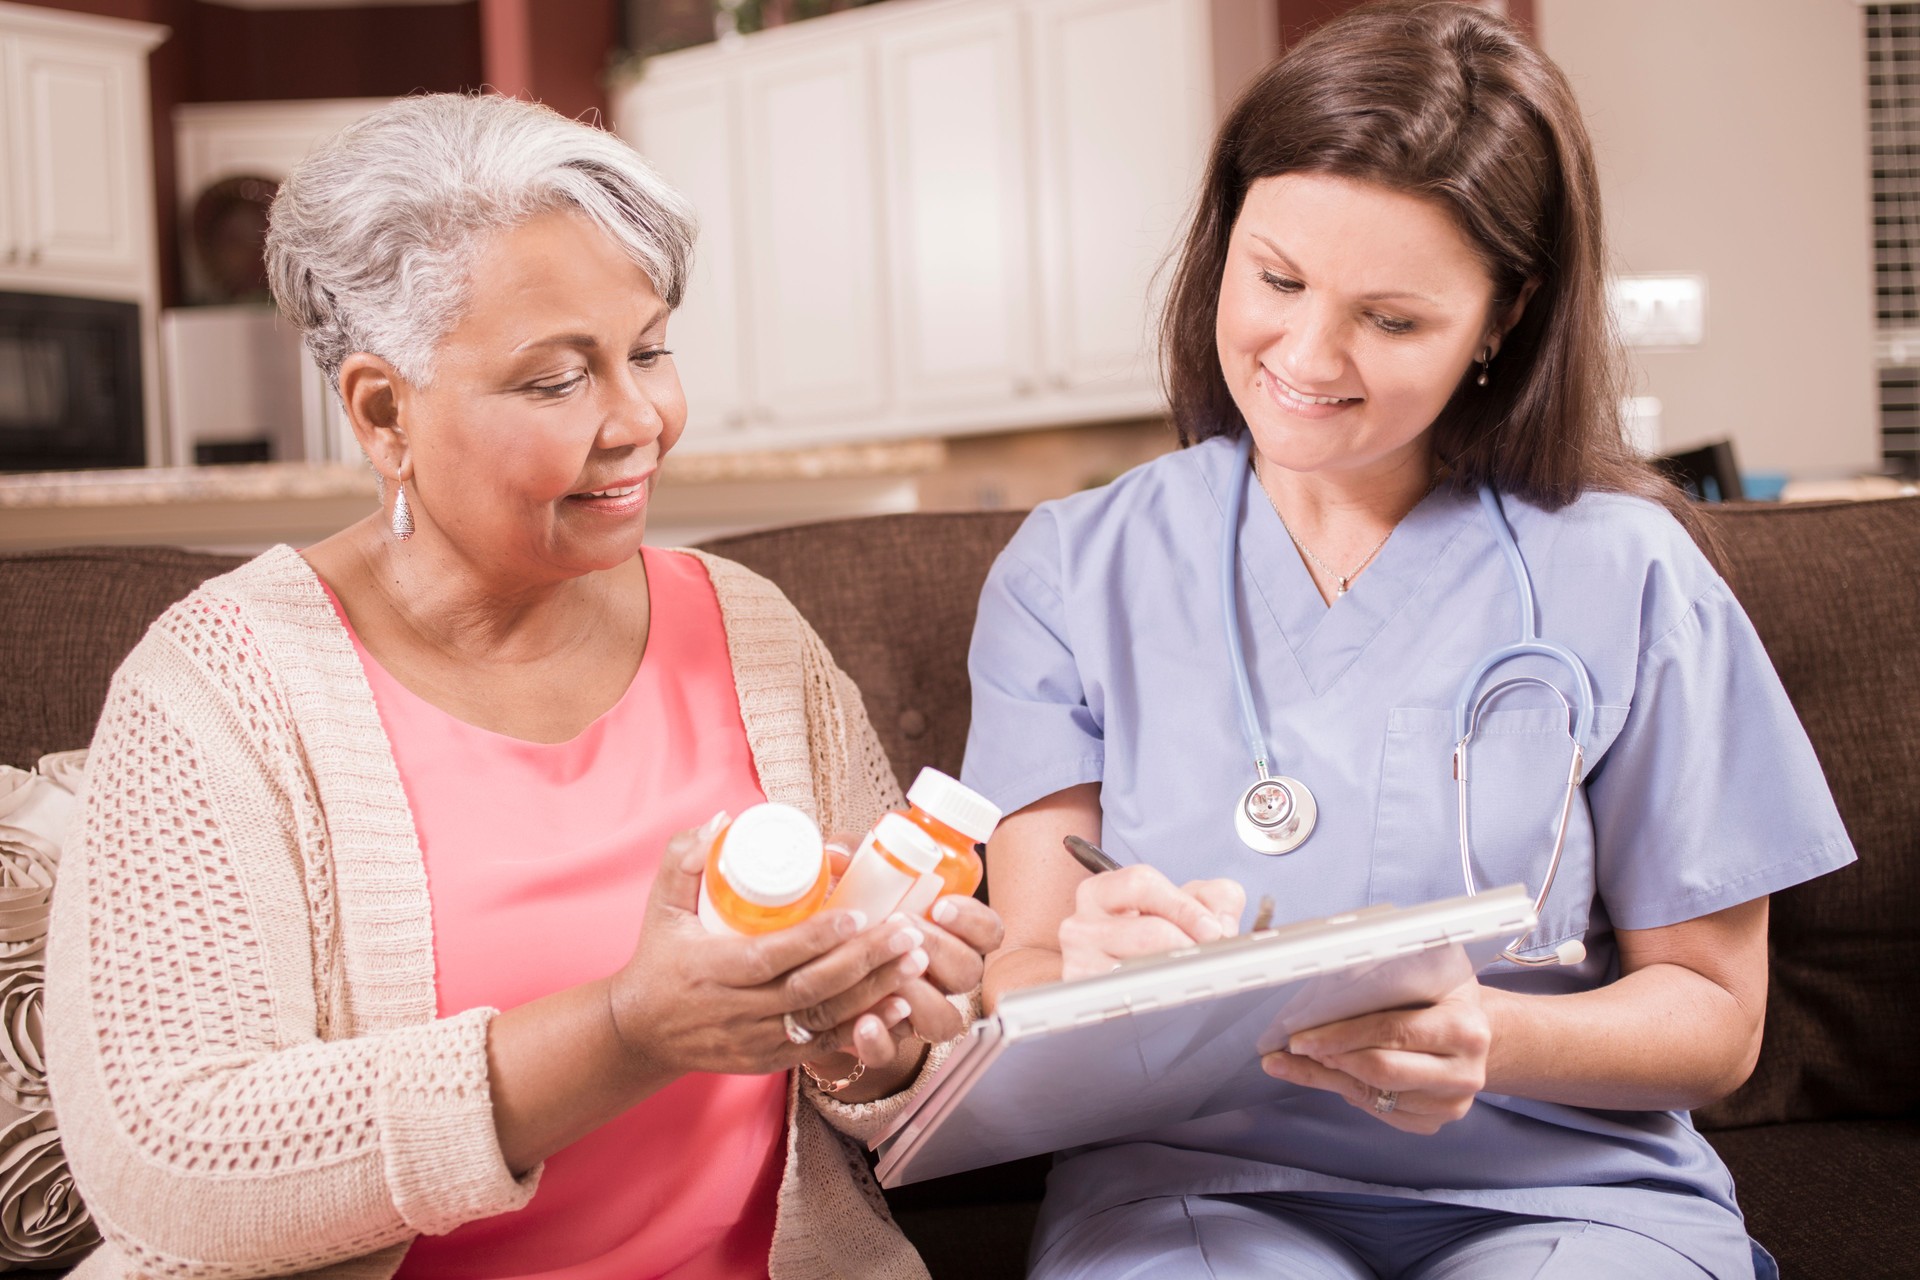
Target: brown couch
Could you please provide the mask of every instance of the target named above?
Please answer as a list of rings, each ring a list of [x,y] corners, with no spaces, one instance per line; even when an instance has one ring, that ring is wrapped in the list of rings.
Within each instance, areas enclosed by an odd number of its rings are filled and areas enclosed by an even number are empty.
[[[1859,504],[1741,505],[1709,509],[1733,586],[1754,620],[1815,744],[1861,857],[1858,865],[1775,897],[1768,1029],[1758,1069],[1742,1090],[1696,1117],[1735,1172],[1752,1233],[1776,1253],[1787,1277],[1920,1276],[1920,830],[1920,787],[1912,780],[1920,746],[1920,499]],[[897,516],[827,523],[726,539],[711,547],[780,582],[863,690],[869,711],[903,781],[926,763],[957,771],[969,715],[965,656],[977,592],[993,556],[1019,523],[1015,514]],[[165,548],[71,550],[0,556],[0,761],[20,764],[88,741],[111,671],[155,615],[199,581],[235,562]],[[890,1192],[897,1215],[939,1277],[1018,1276],[1045,1165],[1031,1161]]]

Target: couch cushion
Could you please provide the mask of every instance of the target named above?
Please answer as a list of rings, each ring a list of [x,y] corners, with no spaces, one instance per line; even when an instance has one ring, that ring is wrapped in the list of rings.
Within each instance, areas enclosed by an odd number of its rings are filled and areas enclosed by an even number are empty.
[[[1703,1128],[1802,1119],[1920,1114],[1920,1018],[1914,1017],[1914,992],[1920,989],[1920,788],[1913,784],[1913,761],[1920,756],[1920,498],[1818,505],[1737,504],[1703,509],[1720,544],[1728,579],[1754,622],[1820,759],[1860,859],[1857,864],[1776,895],[1772,903],[1771,978],[1766,1035],[1758,1067],[1747,1086],[1698,1116]]]
[[[1920,1120],[1798,1122],[1714,1132],[1710,1139],[1732,1171],[1750,1234],[1774,1253],[1787,1280],[1907,1280],[1920,1271],[1920,1212],[1916,1212],[1916,1188],[1920,1188]]]
[[[160,547],[104,547],[0,554],[0,764],[29,765],[44,754],[88,746],[111,677],[154,618],[204,580],[242,563],[237,557],[207,555]]]
[[[1025,512],[893,515],[817,523],[731,537],[704,544],[706,550],[739,562],[778,583],[860,688],[868,713],[904,787],[924,765],[958,776],[971,712],[966,660],[979,595],[991,563],[1025,517]]]

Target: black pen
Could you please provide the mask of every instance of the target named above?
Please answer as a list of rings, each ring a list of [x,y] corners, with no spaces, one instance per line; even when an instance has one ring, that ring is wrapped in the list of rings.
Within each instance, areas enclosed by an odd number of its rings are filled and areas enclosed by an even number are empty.
[[[1096,874],[1119,869],[1119,864],[1098,847],[1078,836],[1069,834],[1063,838],[1063,845],[1076,861],[1089,871]],[[1262,895],[1253,926],[1253,932],[1261,932],[1270,927],[1276,904],[1271,896]]]
[[[1069,834],[1063,838],[1064,847],[1084,868],[1095,874],[1118,870],[1120,865],[1096,845],[1076,835]]]

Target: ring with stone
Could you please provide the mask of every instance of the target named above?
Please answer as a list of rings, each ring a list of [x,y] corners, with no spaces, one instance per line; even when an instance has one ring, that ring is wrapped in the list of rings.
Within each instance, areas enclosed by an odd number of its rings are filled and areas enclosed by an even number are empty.
[[[1372,1109],[1378,1114],[1383,1116],[1391,1113],[1396,1109],[1399,1099],[1398,1091],[1377,1090],[1372,1103]]]
[[[815,1033],[800,1024],[791,1013],[784,1013],[782,1017],[782,1023],[786,1037],[792,1045],[801,1046],[811,1043],[815,1037]]]

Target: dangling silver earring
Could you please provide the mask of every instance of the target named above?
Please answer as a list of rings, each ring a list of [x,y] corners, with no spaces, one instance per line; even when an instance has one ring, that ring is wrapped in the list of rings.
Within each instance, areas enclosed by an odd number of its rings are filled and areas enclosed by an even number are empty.
[[[1487,386],[1489,381],[1489,368],[1493,353],[1491,346],[1485,348],[1479,362],[1480,370],[1476,379],[1476,385],[1483,387]]]
[[[396,498],[391,517],[391,530],[397,541],[407,541],[413,534],[415,528],[403,483],[396,481]]]

